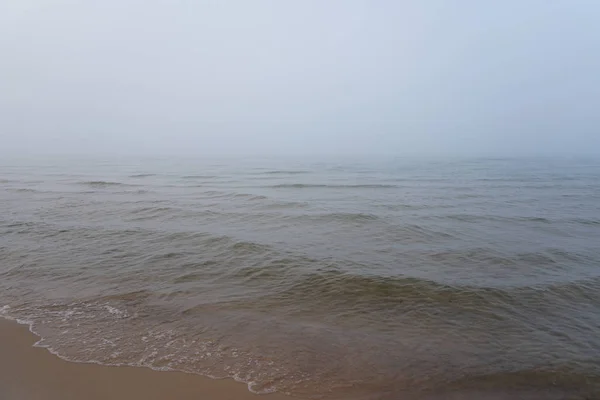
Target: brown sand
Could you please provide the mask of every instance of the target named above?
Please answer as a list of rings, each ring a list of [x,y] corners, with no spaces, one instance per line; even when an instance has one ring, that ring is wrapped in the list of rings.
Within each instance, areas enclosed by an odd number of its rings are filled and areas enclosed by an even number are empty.
[[[289,400],[290,398],[281,394],[257,395],[250,393],[245,384],[236,382],[230,379],[214,380],[196,375],[177,372],[159,372],[147,368],[127,367],[111,367],[92,364],[75,363],[62,360],[45,349],[31,346],[39,339],[29,331],[28,327],[0,318],[0,400],[135,400],[139,399],[150,400],[156,399],[175,400],[199,399],[204,400],[216,399],[221,400]]]

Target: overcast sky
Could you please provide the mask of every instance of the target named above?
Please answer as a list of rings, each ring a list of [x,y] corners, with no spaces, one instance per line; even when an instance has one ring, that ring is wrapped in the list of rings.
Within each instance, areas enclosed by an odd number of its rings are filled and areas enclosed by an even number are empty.
[[[215,154],[503,154],[600,154],[600,0],[455,0],[363,0],[213,0],[139,0],[0,0],[0,152],[25,153]]]

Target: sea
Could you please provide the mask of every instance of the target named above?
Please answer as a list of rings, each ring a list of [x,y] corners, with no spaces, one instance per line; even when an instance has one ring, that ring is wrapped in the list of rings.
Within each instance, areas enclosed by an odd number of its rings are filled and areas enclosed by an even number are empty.
[[[257,393],[280,392],[307,399],[600,399],[600,158],[524,158],[312,157],[7,157],[0,159],[0,315],[28,324],[42,339],[37,343],[66,360],[190,372],[214,378],[235,378]]]

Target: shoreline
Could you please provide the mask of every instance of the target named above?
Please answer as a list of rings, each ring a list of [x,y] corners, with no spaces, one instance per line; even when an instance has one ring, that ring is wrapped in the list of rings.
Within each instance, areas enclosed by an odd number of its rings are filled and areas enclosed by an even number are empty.
[[[146,367],[124,366],[109,366],[92,363],[81,363],[64,360],[43,347],[34,347],[40,338],[31,331],[29,326],[0,316],[0,399],[5,400],[76,400],[85,398],[91,400],[141,400],[162,399],[195,400],[199,399],[238,400],[257,400],[266,396],[268,400],[290,400],[292,397],[280,393],[256,394],[249,391],[246,384],[229,378],[223,379],[213,379],[195,374],[173,371],[158,371]]]

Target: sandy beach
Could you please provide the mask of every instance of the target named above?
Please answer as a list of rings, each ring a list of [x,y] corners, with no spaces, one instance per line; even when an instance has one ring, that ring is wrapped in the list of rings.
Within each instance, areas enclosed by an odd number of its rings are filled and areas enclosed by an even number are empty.
[[[103,400],[170,399],[237,400],[265,398],[269,400],[281,400],[290,398],[277,393],[266,395],[256,395],[248,391],[246,385],[229,379],[215,380],[196,375],[176,372],[159,372],[147,368],[125,367],[111,367],[93,364],[72,363],[61,359],[42,348],[32,346],[39,339],[28,330],[27,326],[0,318],[0,400]]]

